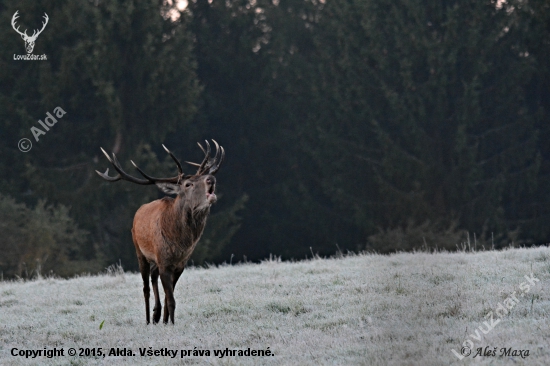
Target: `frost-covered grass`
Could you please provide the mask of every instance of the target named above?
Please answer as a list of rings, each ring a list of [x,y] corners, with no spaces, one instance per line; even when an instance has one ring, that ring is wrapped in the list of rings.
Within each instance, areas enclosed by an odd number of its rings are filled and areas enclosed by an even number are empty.
[[[334,259],[317,259],[291,263],[274,261],[212,268],[190,268],[185,271],[176,288],[176,325],[145,325],[141,277],[137,274],[121,273],[110,275],[81,277],[68,280],[51,278],[22,282],[0,282],[0,365],[37,364],[111,365],[116,364],[158,365],[175,364],[251,365],[420,365],[479,364],[550,365],[550,292],[550,248],[540,248],[469,253],[404,253],[387,256],[370,254]],[[472,339],[476,348],[485,346],[529,350],[529,357],[496,357],[471,357],[459,361],[450,349],[460,350],[466,339]],[[237,349],[270,349],[276,356],[264,357],[180,357],[179,350],[191,350]],[[487,320],[485,316],[508,298],[516,290],[517,301],[510,312],[490,331],[479,341],[469,336]],[[70,348],[101,347],[105,353],[112,347],[131,349],[137,356],[88,358],[66,356]],[[20,349],[64,348],[65,356],[49,359],[41,357],[33,360],[9,355],[13,347]],[[139,348],[178,350],[177,358],[139,356]],[[532,272],[539,281],[521,298],[520,286]]]

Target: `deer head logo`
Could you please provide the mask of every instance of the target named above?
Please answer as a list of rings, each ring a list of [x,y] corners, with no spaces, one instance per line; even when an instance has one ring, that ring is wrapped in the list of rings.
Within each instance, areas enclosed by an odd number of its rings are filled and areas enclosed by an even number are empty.
[[[18,15],[18,11],[16,11],[12,18],[11,24],[14,30],[19,33],[25,42],[25,47],[28,54],[32,53],[34,48],[35,42],[37,38],[43,31],[47,24],[49,19],[46,12],[44,16],[45,22],[42,23],[42,29],[38,31],[34,29],[32,36],[28,36],[26,33],[27,29],[23,32],[19,31],[19,25],[16,29],[16,20],[19,16]]]

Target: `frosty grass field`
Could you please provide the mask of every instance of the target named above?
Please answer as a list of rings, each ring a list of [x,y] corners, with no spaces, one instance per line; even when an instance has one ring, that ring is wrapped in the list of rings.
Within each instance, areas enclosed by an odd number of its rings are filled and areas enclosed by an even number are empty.
[[[161,365],[169,364],[246,365],[465,365],[550,365],[550,292],[550,248],[541,247],[530,249],[509,249],[502,251],[443,253],[404,253],[387,256],[373,254],[351,255],[339,258],[284,262],[269,260],[262,263],[186,269],[176,288],[176,325],[145,325],[141,277],[137,274],[120,272],[97,276],[83,276],[67,280],[55,278],[0,282],[0,365],[110,365],[114,364]],[[112,348],[131,350],[135,356],[78,357],[66,355],[70,348],[101,348],[107,355]],[[11,355],[12,350],[43,350],[64,348],[65,355],[53,358],[40,357],[33,359]],[[214,350],[268,350],[275,356],[214,356]],[[165,356],[140,356],[140,350],[178,350],[174,359]],[[467,339],[473,344],[472,355],[461,360],[451,351],[459,353]],[[497,347],[496,356],[479,356],[473,359],[479,346],[491,350]],[[517,350],[516,356],[501,356],[501,348]],[[531,279],[531,272],[538,281],[532,280],[529,292],[525,292],[526,275]],[[193,356],[192,350],[209,350],[211,356]],[[494,317],[492,330],[485,325],[491,310]],[[512,308],[507,315],[498,304],[506,304]],[[192,355],[181,358],[181,350],[185,350]]]

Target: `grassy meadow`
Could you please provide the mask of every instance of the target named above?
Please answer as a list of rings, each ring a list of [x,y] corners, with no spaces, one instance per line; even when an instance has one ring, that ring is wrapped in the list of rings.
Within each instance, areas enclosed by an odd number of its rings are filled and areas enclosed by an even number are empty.
[[[497,251],[442,253],[401,253],[387,256],[374,254],[349,255],[328,259],[317,258],[298,262],[283,262],[273,259],[261,263],[186,269],[176,288],[176,325],[146,325],[141,278],[138,274],[111,270],[108,274],[84,276],[71,279],[41,278],[29,281],[0,281],[0,365],[365,365],[550,365],[550,248],[541,247]],[[31,358],[33,352],[55,349],[64,351],[64,356]],[[238,351],[247,349],[273,353],[269,356],[238,356]],[[473,352],[462,360],[458,357],[466,344]],[[66,354],[71,347],[77,349],[77,357]],[[81,348],[87,351],[90,356],[78,356]],[[485,354],[473,358],[480,346]],[[486,354],[485,350],[493,351],[497,346],[496,355]],[[147,352],[157,350],[157,355],[148,356]],[[12,356],[12,352],[21,352],[22,356]]]

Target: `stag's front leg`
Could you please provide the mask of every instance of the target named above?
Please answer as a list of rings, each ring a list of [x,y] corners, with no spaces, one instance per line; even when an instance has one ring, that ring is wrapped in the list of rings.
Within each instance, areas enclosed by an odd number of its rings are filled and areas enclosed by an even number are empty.
[[[176,268],[172,276],[172,291],[174,294],[176,284],[184,269],[185,268]],[[165,292],[165,307],[164,316],[163,321],[164,319],[164,323],[167,323],[169,314],[168,309],[169,309],[168,304],[168,296]],[[175,307],[175,299],[174,301],[174,309]],[[174,323],[174,321],[172,318],[172,323]],[[174,315],[172,315],[173,319]]]
[[[153,323],[155,324],[159,322],[161,316],[162,306],[160,300],[158,288],[158,283],[159,271],[158,266],[154,265],[151,270],[151,278],[152,284],[155,300],[155,304],[153,310]]]
[[[172,324],[174,324],[175,305],[176,307],[173,291],[173,271],[165,268],[160,268],[160,278],[164,289],[165,295],[165,308],[164,312],[163,321],[165,324],[168,323],[168,316]]]

